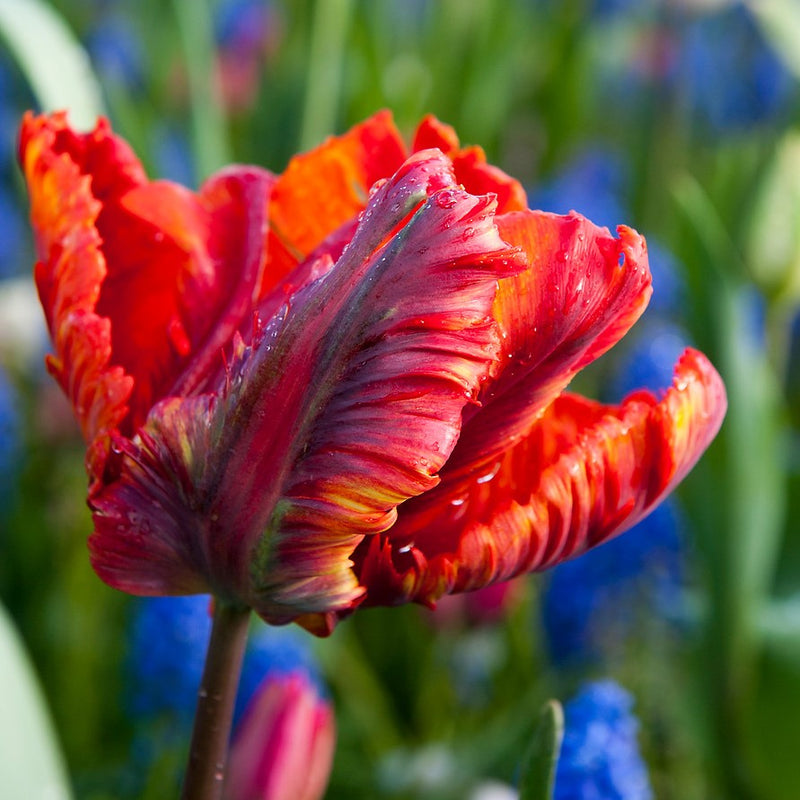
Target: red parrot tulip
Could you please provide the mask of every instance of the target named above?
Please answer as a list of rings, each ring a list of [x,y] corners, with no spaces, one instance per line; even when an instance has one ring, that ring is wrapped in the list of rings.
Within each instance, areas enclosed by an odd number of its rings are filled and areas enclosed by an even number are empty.
[[[47,362],[72,404],[87,443],[88,499],[95,525],[89,543],[94,569],[110,586],[139,595],[211,592],[225,601],[250,606],[270,623],[298,622],[321,634],[359,605],[424,602],[554,565],[622,532],[647,514],[687,473],[717,433],[727,405],[722,381],[702,353],[688,349],[676,365],[674,383],[661,396],[637,392],[618,406],[604,406],[565,391],[575,374],[614,345],[643,312],[651,291],[644,239],[622,226],[616,236],[574,213],[564,217],[527,209],[522,186],[486,161],[481,148],[461,148],[452,129],[429,117],[421,123],[409,153],[387,113],[381,113],[292,161],[280,177],[256,167],[232,166],[210,177],[196,193],[166,181],[149,181],[129,147],[102,120],[91,133],[75,133],[62,114],[24,119],[20,144],[38,253],[36,280],[55,349]]]

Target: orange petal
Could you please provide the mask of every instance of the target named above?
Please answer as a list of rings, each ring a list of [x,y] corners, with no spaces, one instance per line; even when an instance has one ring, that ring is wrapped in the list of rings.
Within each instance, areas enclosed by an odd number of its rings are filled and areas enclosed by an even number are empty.
[[[528,571],[544,569],[593,547],[628,529],[650,512],[688,472],[718,432],[727,406],[723,381],[702,354],[688,349],[677,365],[673,384],[660,401],[647,392],[634,393],[618,407],[605,406],[576,396],[563,395],[548,408],[528,435],[505,453],[488,469],[468,477],[444,479],[438,487],[400,507],[397,524],[386,534],[364,543],[357,556],[357,571],[367,590],[366,604],[386,604],[414,600],[431,604],[444,593],[475,589]]]
[[[321,244],[324,239],[346,222],[359,214],[366,205],[370,188],[377,180],[389,177],[400,167],[406,156],[406,149],[388,111],[382,111],[338,137],[331,137],[315,149],[291,159],[285,171],[277,180],[270,203],[270,267],[263,293],[274,287],[294,266]]]

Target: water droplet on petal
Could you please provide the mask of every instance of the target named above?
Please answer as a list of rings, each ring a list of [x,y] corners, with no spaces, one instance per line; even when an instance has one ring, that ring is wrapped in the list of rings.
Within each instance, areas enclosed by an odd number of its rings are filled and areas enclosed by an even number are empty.
[[[453,192],[445,189],[438,192],[435,196],[435,201],[439,207],[445,209],[452,208],[456,203],[456,198]]]
[[[494,479],[500,470],[501,462],[497,461],[493,466],[491,470],[478,478],[476,482],[479,484],[485,484]]]

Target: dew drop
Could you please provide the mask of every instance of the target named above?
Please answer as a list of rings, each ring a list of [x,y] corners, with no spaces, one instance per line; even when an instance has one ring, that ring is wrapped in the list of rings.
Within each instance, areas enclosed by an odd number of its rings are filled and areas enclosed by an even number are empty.
[[[501,463],[500,461],[497,461],[489,472],[476,479],[477,484],[484,484],[489,482],[496,477],[500,469]]]
[[[456,203],[456,198],[454,194],[451,190],[442,190],[435,195],[435,201],[440,208],[447,209],[452,208]]]

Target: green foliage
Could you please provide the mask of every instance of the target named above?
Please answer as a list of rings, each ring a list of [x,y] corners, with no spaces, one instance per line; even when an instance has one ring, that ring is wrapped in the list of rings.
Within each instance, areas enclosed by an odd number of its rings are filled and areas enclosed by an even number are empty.
[[[5,609],[0,608],[0,674],[4,691],[0,695],[0,771],[3,793],[9,797],[30,798],[52,798],[56,800],[69,800],[71,794],[67,777],[51,724],[30,664]]]
[[[52,110],[69,108],[72,123],[79,127],[89,128],[103,109],[99,84],[91,68],[86,52],[75,39],[68,25],[47,3],[40,0],[0,0],[0,34],[24,71],[43,110]]]
[[[520,784],[520,800],[552,800],[558,756],[563,736],[564,721],[562,708],[557,701],[550,701],[544,707],[523,769]]]

